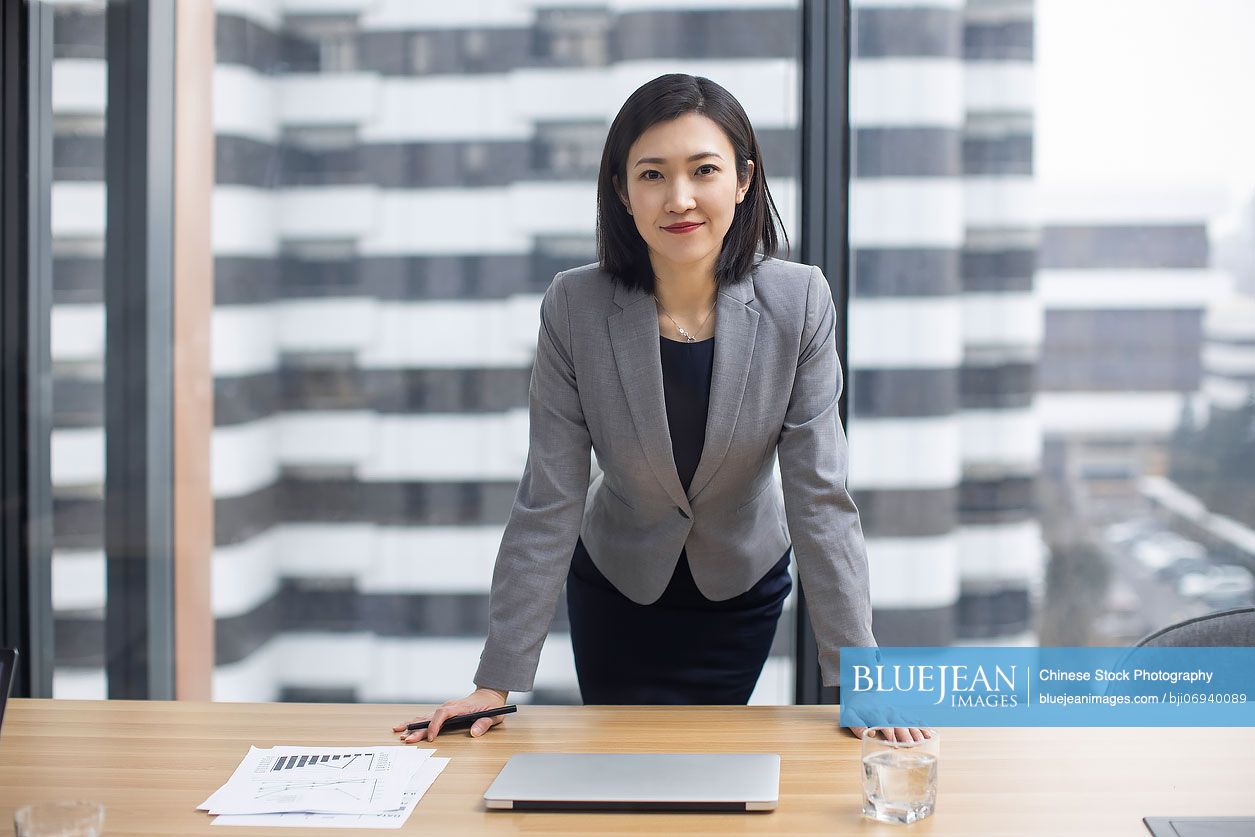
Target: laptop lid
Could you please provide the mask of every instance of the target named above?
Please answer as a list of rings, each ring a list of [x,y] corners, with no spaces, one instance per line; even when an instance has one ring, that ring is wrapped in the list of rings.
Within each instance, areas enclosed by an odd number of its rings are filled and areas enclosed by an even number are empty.
[[[513,755],[483,796],[489,809],[536,810],[633,810],[730,811],[772,810],[778,805],[780,762],[778,754],[617,754],[595,753],[528,753]]]
[[[5,709],[10,692],[17,658],[17,651],[10,649],[0,649],[0,727],[2,727]]]
[[[1243,816],[1218,817],[1188,816],[1186,817],[1144,817],[1143,820],[1153,837],[1249,837],[1255,833],[1255,817]]]

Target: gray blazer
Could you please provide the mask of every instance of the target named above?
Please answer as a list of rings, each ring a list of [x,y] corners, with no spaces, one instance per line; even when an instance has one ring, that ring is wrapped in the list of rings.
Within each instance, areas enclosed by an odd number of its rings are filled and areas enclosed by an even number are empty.
[[[768,258],[746,278],[718,293],[712,380],[705,446],[687,496],[676,473],[665,408],[656,306],[650,294],[617,286],[596,263],[558,273],[543,298],[537,351],[530,383],[530,449],[497,558],[491,588],[489,633],[474,683],[511,691],[529,690],[579,535],[598,569],[628,598],[643,605],[659,599],[685,546],[696,586],[711,600],[726,600],[751,588],[792,544],[817,641],[823,683],[837,685],[840,646],[873,646],[867,560],[858,512],[846,488],[847,447],[837,408],[842,383],[834,339],[836,319],[830,289],[819,268]],[[590,450],[594,451],[601,472],[590,481]],[[783,491],[773,472],[778,455]]]

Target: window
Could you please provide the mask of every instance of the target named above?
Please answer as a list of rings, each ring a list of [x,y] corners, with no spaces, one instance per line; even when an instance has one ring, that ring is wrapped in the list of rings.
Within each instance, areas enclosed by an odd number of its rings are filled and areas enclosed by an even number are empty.
[[[537,57],[562,65],[591,67],[607,65],[609,58],[608,48],[611,29],[611,20],[606,10],[592,9],[543,9],[538,11],[535,31],[534,50]]]
[[[285,22],[286,35],[305,44],[316,61],[316,65],[312,69],[325,73],[348,73],[358,70],[358,38],[359,28],[355,18],[311,15],[289,15]]]
[[[536,125],[536,136],[533,148],[533,164],[537,172],[584,179],[595,179],[600,166],[602,149],[609,125],[599,121],[590,123],[544,123]]]
[[[1042,0],[1031,3],[966,3],[944,9],[855,2],[851,20],[851,298],[850,302],[851,478],[879,583],[872,588],[877,634],[882,643],[987,642],[1055,645],[1124,644],[1180,618],[1253,601],[1254,589],[1222,599],[1191,594],[1207,585],[1181,583],[1184,574],[1255,571],[1255,555],[1238,544],[1252,531],[1252,469],[1237,470],[1251,455],[1247,341],[1251,286],[1242,284],[1246,263],[1224,259],[1252,237],[1251,215],[1236,209],[1255,189],[1249,132],[1238,140],[1222,120],[1250,63],[1233,31],[1249,32],[1255,20],[1232,4],[1205,2],[1184,30],[1168,23],[1173,7],[1159,3],[1108,2],[1094,18],[1073,4]],[[1165,111],[1213,146],[1209,151],[1153,127]],[[1156,542],[1172,542],[1175,557],[1160,568],[1149,558]],[[1232,514],[1236,528],[1208,525],[1199,508]],[[1109,24],[1131,35],[1118,46],[1096,34]],[[1140,96],[1107,107],[1134,76]],[[1245,184],[1230,199],[1209,185],[1225,181]]]

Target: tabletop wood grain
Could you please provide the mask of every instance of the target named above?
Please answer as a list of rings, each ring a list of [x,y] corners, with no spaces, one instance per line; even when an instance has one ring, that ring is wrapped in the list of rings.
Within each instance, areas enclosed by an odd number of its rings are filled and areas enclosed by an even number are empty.
[[[862,819],[858,742],[838,727],[836,707],[558,707],[521,705],[518,712],[481,739],[460,731],[443,735],[432,746],[451,762],[419,804],[401,833],[468,834],[819,834],[1012,835],[1147,834],[1140,817],[1150,815],[1255,815],[1255,729],[1013,729],[951,728],[942,730],[937,814],[907,828]],[[417,714],[420,707],[370,704],[248,704],[180,702],[14,700],[10,702],[0,741],[0,833],[12,833],[12,813],[22,805],[44,800],[86,798],[106,805],[106,834],[247,836],[292,833],[288,830],[213,827],[210,816],[194,808],[229,777],[251,745],[386,745],[398,743],[390,727]],[[523,813],[486,810],[481,796],[511,754],[522,752],[773,752],[782,755],[781,798],[777,811],[751,814],[665,813]]]

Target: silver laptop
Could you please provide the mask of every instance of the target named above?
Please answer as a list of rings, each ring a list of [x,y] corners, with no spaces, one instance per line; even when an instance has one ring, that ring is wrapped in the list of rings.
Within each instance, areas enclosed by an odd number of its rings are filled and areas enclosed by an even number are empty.
[[[617,754],[595,753],[527,753],[512,756],[483,796],[489,809],[521,810],[640,811],[768,811],[777,808],[779,792],[780,756],[775,754]]]

